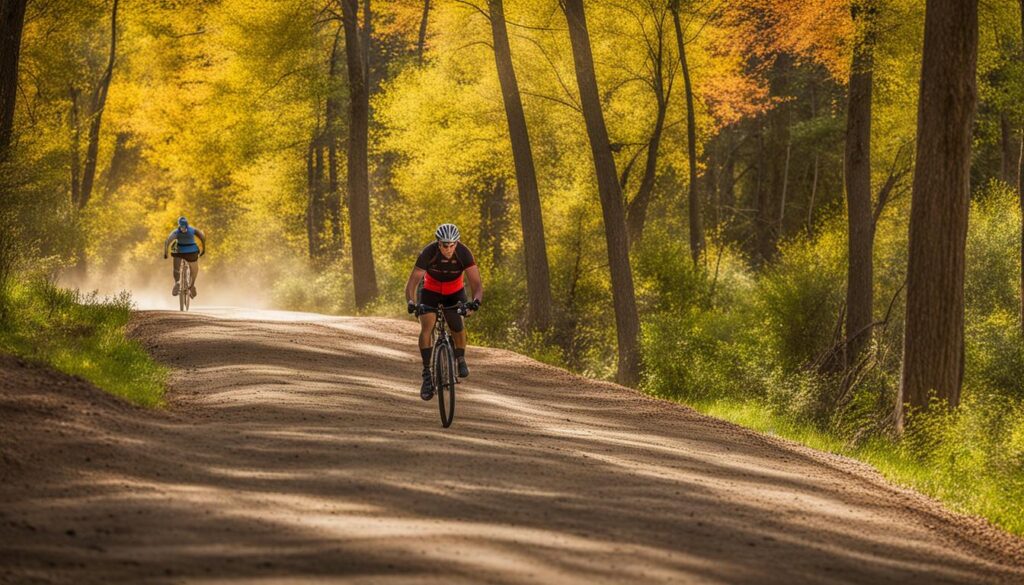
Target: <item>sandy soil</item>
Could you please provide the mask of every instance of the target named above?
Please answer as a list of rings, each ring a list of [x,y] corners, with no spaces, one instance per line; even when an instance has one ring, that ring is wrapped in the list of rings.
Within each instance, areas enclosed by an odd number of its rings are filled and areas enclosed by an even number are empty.
[[[149,411],[129,406],[80,381],[5,357],[0,361],[0,583],[298,583],[342,581],[356,583],[1024,583],[1024,543],[977,520],[954,514],[923,496],[891,486],[867,466],[748,431],[612,384],[589,381],[505,351],[470,348],[471,376],[461,385],[454,427],[441,429],[436,404],[418,398],[419,360],[414,338],[417,325],[409,321],[222,309],[200,313],[143,312],[131,332],[174,371],[166,410]]]

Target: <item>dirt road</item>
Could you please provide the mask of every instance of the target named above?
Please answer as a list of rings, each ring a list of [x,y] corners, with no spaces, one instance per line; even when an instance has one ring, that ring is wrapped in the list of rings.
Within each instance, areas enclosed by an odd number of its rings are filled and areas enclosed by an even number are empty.
[[[580,378],[505,351],[470,348],[471,377],[461,384],[456,422],[442,430],[435,403],[418,399],[419,360],[413,322],[223,309],[201,313],[141,312],[132,333],[174,371],[166,410],[150,411],[130,407],[74,380],[2,357],[0,363],[0,582],[23,583],[510,583],[1024,583],[1024,545],[979,521],[951,514],[923,496],[891,487],[866,466],[759,435],[617,386]]]

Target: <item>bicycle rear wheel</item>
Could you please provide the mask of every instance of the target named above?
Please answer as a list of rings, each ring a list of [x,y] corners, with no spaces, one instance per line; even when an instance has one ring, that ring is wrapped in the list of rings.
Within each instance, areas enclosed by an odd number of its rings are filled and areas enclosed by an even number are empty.
[[[454,356],[450,343],[442,342],[435,345],[433,352],[434,367],[433,372],[433,382],[437,396],[442,425],[446,428],[450,426],[454,418],[455,406],[455,388],[456,384],[454,362]]]

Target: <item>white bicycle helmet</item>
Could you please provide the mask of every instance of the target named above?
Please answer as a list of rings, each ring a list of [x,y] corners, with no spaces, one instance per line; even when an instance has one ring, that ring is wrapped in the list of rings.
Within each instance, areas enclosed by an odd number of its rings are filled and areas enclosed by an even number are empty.
[[[449,223],[439,225],[435,232],[435,237],[438,241],[449,242],[457,242],[460,238],[460,232],[456,225]]]

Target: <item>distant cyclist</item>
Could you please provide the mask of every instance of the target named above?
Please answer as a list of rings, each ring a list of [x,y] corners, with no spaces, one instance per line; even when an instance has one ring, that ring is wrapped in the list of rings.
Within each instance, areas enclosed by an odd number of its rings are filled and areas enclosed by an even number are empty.
[[[173,272],[174,284],[172,290],[172,295],[176,296],[180,293],[179,282],[181,264],[183,260],[189,263],[191,281],[188,293],[191,298],[195,298],[197,293],[195,285],[198,274],[198,258],[206,253],[206,239],[204,233],[194,226],[190,226],[186,217],[182,216],[178,220],[178,227],[172,231],[165,241],[164,252],[164,259],[168,259],[168,249],[172,243],[177,242],[176,250],[171,253],[173,257]],[[196,236],[202,243],[202,249],[196,244]]]
[[[439,226],[435,233],[436,241],[426,246],[420,254],[410,275],[405,289],[409,313],[415,313],[419,304],[436,307],[440,306],[449,307],[468,300],[463,283],[464,272],[473,291],[473,301],[467,304],[470,313],[478,309],[483,295],[483,287],[478,267],[469,248],[460,242],[460,232],[454,224],[447,223]],[[432,350],[431,335],[436,319],[436,313],[427,312],[419,315],[421,326],[419,342],[423,366],[421,396],[422,400],[431,400],[433,393],[429,368]],[[454,338],[459,377],[464,378],[470,374],[465,357],[467,337],[462,318],[454,308],[445,312],[445,317]],[[417,298],[417,288],[422,278],[423,286]]]

